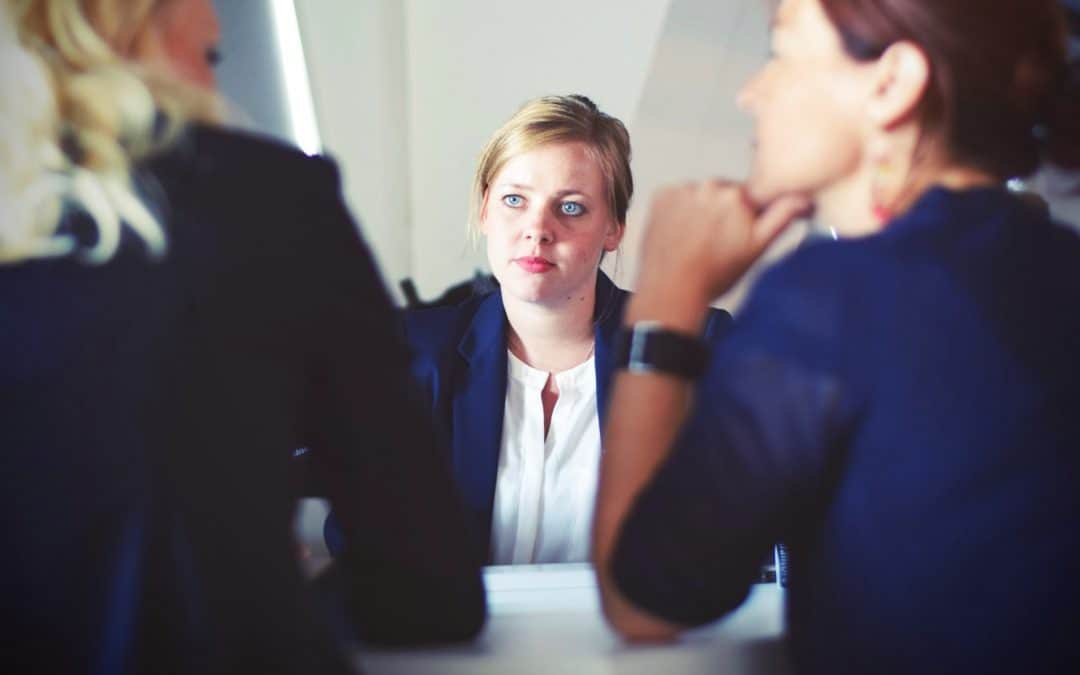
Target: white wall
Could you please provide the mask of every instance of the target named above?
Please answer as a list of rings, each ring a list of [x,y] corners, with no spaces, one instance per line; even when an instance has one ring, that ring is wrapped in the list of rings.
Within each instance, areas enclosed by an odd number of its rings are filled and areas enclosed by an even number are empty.
[[[398,280],[412,273],[411,243],[412,239],[409,198],[409,168],[405,73],[406,46],[404,42],[403,3],[396,0],[295,0],[320,133],[325,150],[340,163],[345,195],[354,213],[361,219],[365,237],[374,250],[389,285],[395,289]]]
[[[271,4],[264,0],[214,0],[213,4],[218,15],[221,31],[221,52],[224,58],[215,70],[218,85],[228,106],[231,124],[274,137],[286,142],[294,142],[288,109],[287,93],[283,75],[279,66],[281,54],[275,35],[275,27]]]

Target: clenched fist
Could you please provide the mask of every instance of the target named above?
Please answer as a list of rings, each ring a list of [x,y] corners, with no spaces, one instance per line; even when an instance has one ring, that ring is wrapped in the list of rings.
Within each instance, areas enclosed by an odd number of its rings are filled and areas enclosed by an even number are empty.
[[[800,196],[784,196],[761,208],[752,202],[743,184],[715,179],[664,188],[656,193],[651,205],[643,243],[638,293],[662,287],[666,292],[707,304],[730,288],[788,225],[810,208],[809,200]]]

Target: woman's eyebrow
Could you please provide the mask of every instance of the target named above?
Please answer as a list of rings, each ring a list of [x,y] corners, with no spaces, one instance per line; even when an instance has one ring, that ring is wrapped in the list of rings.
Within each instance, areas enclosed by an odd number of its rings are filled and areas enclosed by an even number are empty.
[[[571,187],[556,191],[553,196],[558,197],[564,197],[568,195],[579,195],[586,198],[590,196],[587,191],[581,188]],[[533,189],[531,185],[520,183],[510,182],[508,183],[497,183],[492,187],[496,189],[503,189],[508,188],[518,190],[532,191]]]
[[[587,198],[590,196],[586,191],[576,188],[569,188],[558,191],[555,194],[556,197],[563,197],[569,195],[578,195]]]

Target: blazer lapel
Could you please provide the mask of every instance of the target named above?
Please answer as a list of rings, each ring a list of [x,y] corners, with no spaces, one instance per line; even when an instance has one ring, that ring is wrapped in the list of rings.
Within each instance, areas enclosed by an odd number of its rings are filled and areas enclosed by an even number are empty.
[[[488,551],[507,383],[506,322],[500,291],[496,291],[483,301],[458,344],[458,353],[465,362],[462,379],[455,389],[452,406],[453,424],[453,468],[468,509],[475,519],[477,534],[481,539],[484,551]]]
[[[623,309],[628,293],[616,287],[601,270],[597,278],[594,320],[596,326],[594,351],[596,375],[598,416],[602,434],[605,425],[610,382],[614,368],[613,342],[622,320]]]

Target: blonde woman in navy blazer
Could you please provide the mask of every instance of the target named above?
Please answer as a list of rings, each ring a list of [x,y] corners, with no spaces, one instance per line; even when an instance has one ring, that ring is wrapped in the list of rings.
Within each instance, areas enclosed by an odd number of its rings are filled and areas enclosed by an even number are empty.
[[[408,341],[414,349],[414,371],[427,395],[438,427],[445,434],[451,454],[452,469],[465,503],[468,518],[475,531],[479,554],[491,562],[490,541],[506,392],[508,360],[507,351],[508,327],[503,301],[503,291],[499,289],[456,306],[407,312],[405,321]],[[630,294],[616,287],[602,271],[596,277],[595,331],[594,346],[597,409],[600,423],[604,423],[611,375],[615,369],[612,341],[620,325],[624,305]],[[731,316],[723,310],[712,310],[705,334],[710,341],[722,337],[731,322]]]
[[[547,377],[543,395],[545,463],[587,452],[599,457],[599,428],[570,439],[569,455],[558,455],[558,437],[547,432],[568,419],[553,413],[560,392],[550,392],[560,372],[584,368],[590,359],[595,363],[595,410],[580,410],[572,426],[602,423],[613,364],[612,343],[628,293],[617,288],[598,268],[604,254],[617,248],[625,227],[626,212],[632,192],[629,137],[621,122],[599,111],[588,98],[577,95],[539,98],[528,103],[492,136],[480,159],[474,185],[471,224],[486,240],[488,258],[500,288],[456,306],[407,312],[404,323],[408,340],[414,352],[413,371],[425,390],[435,422],[447,440],[454,473],[475,532],[478,555],[493,563],[586,561],[595,477],[587,472],[594,456],[578,457],[587,469],[555,480],[590,482],[555,492],[578,495],[575,504],[552,504],[539,497],[539,509],[570,509],[570,513],[543,522],[557,528],[564,524],[585,532],[584,548],[578,548],[574,533],[547,531],[549,541],[569,535],[574,541],[553,543],[545,550],[544,532],[521,535],[529,518],[520,508],[514,523],[515,496],[525,495],[525,479],[505,467],[516,451],[515,428],[529,428],[526,420],[504,418],[513,409],[514,370]],[[709,316],[707,335],[718,338],[732,318],[719,309]],[[539,434],[539,407],[534,407],[534,432]],[[556,475],[544,464],[545,482]],[[512,516],[500,525],[500,508]],[[509,495],[499,507],[501,489]]]
[[[483,235],[498,290],[470,298],[459,305],[405,312],[403,326],[413,354],[413,370],[444,440],[473,532],[477,557],[489,563],[536,563],[586,561],[609,378],[614,368],[613,341],[628,293],[616,287],[600,270],[601,257],[617,248],[624,232],[626,213],[633,190],[628,133],[620,121],[599,111],[589,98],[573,95],[545,97],[528,102],[492,136],[482,154],[474,180],[470,223],[474,234]],[[718,339],[732,319],[727,313],[717,309],[708,316],[706,336]],[[331,552],[341,548],[341,534],[331,517],[325,530]]]

